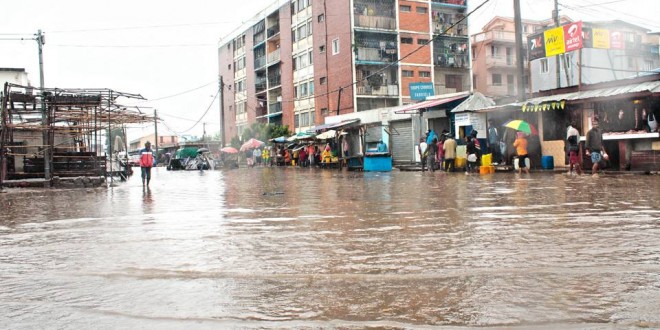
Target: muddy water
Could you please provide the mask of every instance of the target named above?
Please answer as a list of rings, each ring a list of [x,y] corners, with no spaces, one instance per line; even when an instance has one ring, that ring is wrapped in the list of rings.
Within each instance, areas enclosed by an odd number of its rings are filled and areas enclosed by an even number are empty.
[[[164,329],[326,328],[356,329],[467,328],[484,326],[538,328],[605,328],[660,327],[660,177],[640,176],[569,177],[557,174],[469,176],[412,172],[358,173],[285,168],[204,172],[155,172],[151,189],[143,190],[137,176],[110,189],[13,192],[0,195],[0,327],[16,329],[48,328],[71,329],[159,328]]]

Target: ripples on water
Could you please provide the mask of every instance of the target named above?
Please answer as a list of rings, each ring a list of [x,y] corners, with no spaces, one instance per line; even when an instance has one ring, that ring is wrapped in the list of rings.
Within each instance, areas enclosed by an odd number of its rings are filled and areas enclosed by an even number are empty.
[[[398,328],[508,326],[547,328],[625,328],[637,326],[660,327],[660,188],[659,177],[635,176],[569,177],[557,174],[468,176],[413,172],[361,173],[285,168],[259,168],[220,172],[156,172],[150,190],[143,190],[137,176],[110,189],[15,192],[0,195],[0,325],[4,328],[212,328]]]

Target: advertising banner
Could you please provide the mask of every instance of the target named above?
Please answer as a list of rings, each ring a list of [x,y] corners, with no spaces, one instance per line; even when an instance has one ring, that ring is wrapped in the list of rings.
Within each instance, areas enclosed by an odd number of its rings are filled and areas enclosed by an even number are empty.
[[[593,33],[593,48],[608,49],[610,48],[610,35],[609,30],[605,29],[601,29],[596,28],[592,29]]]
[[[546,57],[562,54],[565,52],[564,31],[562,27],[555,28],[544,31],[545,47],[546,53]]]
[[[610,34],[610,48],[613,49],[624,49],[625,47],[623,33],[619,31],[611,31]]]
[[[593,48],[593,32],[591,28],[587,27],[582,27],[582,43],[584,48]]]
[[[529,61],[533,60],[546,57],[545,44],[544,35],[541,31],[541,33],[535,34],[528,36]]]
[[[583,46],[582,21],[569,24],[563,26],[565,47],[565,52],[569,52],[577,50],[582,48]]]

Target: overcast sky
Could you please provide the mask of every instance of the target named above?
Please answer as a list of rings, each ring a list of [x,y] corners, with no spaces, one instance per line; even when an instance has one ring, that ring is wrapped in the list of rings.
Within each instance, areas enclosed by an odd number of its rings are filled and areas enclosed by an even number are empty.
[[[18,1],[4,1],[1,7],[3,16],[0,20],[0,39],[30,38],[40,29],[45,32],[44,62],[46,87],[73,88],[110,88],[118,91],[141,94],[149,100],[138,105],[157,109],[165,124],[159,126],[159,133],[169,128],[175,132],[201,136],[204,122],[208,135],[219,131],[219,103],[212,98],[217,92],[217,44],[220,39],[274,1],[270,0],[161,1],[119,0],[105,2],[75,0],[22,0]],[[624,20],[660,32],[660,0],[562,0],[559,14],[569,15],[573,20]],[[33,85],[39,86],[38,54],[36,41],[0,40],[0,67],[25,68]],[[471,34],[476,32],[495,15],[513,16],[513,0],[490,0],[485,6],[471,16]],[[523,17],[531,19],[549,19],[555,0],[521,0]],[[485,0],[471,0],[470,11]],[[132,140],[140,136],[128,136]]]

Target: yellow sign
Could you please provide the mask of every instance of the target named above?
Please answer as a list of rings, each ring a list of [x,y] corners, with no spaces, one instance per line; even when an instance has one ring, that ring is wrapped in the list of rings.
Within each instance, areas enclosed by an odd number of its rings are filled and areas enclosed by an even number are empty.
[[[610,48],[610,34],[608,29],[599,29],[595,28],[592,30],[593,36],[593,48],[608,49]]]
[[[544,31],[545,46],[546,56],[548,57],[557,55],[561,54],[565,52],[564,31],[563,27],[559,27]]]

